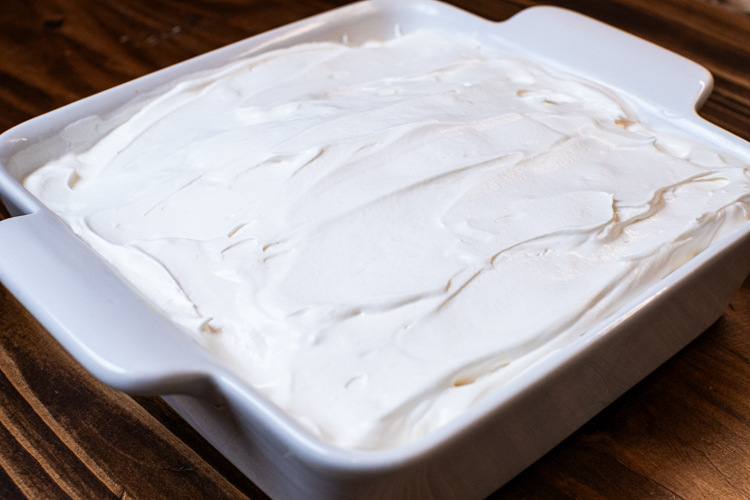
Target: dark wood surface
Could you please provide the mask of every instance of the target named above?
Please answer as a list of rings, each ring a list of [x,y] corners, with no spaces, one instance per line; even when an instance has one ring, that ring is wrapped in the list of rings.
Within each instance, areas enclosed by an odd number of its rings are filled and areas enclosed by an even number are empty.
[[[4,288],[0,287],[0,499],[31,498],[251,498],[267,498],[158,398],[131,397],[104,386],[82,370]],[[611,499],[656,498],[750,498],[750,280],[737,294],[721,319],[690,345],[490,498],[497,500],[562,498]],[[3,0],[0,10],[0,130],[89,95],[232,42],[346,3],[333,0]],[[721,3],[695,0],[554,0],[543,3],[560,5],[591,16],[659,44],[705,65],[715,76],[716,88],[701,114],[745,139],[750,139],[750,17]],[[537,1],[525,0],[453,0],[456,5],[491,19],[502,20]]]

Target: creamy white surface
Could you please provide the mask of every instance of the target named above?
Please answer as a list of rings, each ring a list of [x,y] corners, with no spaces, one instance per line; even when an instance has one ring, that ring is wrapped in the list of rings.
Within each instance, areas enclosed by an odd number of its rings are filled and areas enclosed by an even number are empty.
[[[532,63],[431,33],[420,33],[356,48],[330,43],[302,45],[244,60],[180,84],[152,101],[86,152],[54,160],[25,179],[25,186],[73,227],[77,233],[195,339],[323,440],[345,448],[376,449],[407,443],[448,422],[532,364],[581,335],[638,294],[746,220],[750,186],[746,163],[693,141],[646,129],[615,93],[571,76],[551,74]]]

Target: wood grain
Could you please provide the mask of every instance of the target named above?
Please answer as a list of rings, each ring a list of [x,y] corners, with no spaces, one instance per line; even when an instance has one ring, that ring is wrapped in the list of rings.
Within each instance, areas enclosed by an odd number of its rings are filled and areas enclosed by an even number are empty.
[[[0,498],[267,498],[256,487],[158,398],[133,398],[106,387],[84,372],[4,288],[0,288]],[[564,498],[609,499],[654,498],[750,498],[750,282],[746,282],[722,318],[698,339],[491,497],[496,500]],[[0,20],[0,130],[92,94],[210,50],[344,3],[333,0],[149,0],[4,0]],[[750,140],[750,17],[700,0],[554,0],[546,2],[584,13],[673,50],[706,66],[715,76],[715,91],[701,112],[704,117],[742,137]],[[490,19],[501,20],[537,2],[530,0],[455,0],[454,4]],[[0,218],[9,216],[1,207]]]
[[[81,369],[4,289],[0,295],[0,386],[3,396],[0,412],[0,465],[22,493],[31,498],[169,498],[176,492],[199,492],[211,498],[244,498],[243,493],[174,434],[131,398],[101,384]],[[254,487],[247,480],[237,483],[253,498],[258,496]],[[151,406],[158,415],[159,406],[149,402]]]

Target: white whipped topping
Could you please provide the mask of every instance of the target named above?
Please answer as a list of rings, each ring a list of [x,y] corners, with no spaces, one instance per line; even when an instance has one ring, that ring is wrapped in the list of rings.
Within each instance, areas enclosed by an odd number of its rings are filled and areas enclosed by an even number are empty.
[[[183,82],[154,99],[83,154],[68,154],[29,175],[24,185],[202,345],[323,440],[344,448],[379,449],[411,442],[451,420],[535,362],[583,334],[622,305],[748,219],[750,182],[744,162],[691,140],[647,129],[614,92],[575,77],[548,72],[528,61],[427,31],[355,48],[333,43],[305,44],[243,60]]]

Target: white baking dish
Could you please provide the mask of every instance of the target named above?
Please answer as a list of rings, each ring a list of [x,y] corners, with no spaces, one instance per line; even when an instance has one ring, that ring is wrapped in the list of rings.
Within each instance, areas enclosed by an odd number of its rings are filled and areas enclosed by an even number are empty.
[[[375,0],[351,5],[260,35],[93,96],[28,122],[0,135],[0,195],[15,217],[0,223],[0,280],[84,367],[107,384],[127,392],[161,395],[202,434],[273,498],[483,498],[521,471],[701,333],[718,318],[750,269],[750,225],[746,225],[705,251],[573,343],[551,355],[457,419],[415,443],[384,451],[343,451],[319,441],[220,364],[158,312],[46,208],[21,187],[20,180],[47,161],[66,152],[84,150],[138,107],[138,102],[167,83],[249,54],[309,41],[340,40],[345,34],[353,44],[423,28],[466,35],[597,81],[624,93],[646,123],[675,128],[744,158],[750,158],[750,145],[699,118],[694,111],[710,94],[711,76],[705,69],[677,55],[585,17],[557,8],[530,8],[504,23],[494,23],[430,0],[392,2]]]

